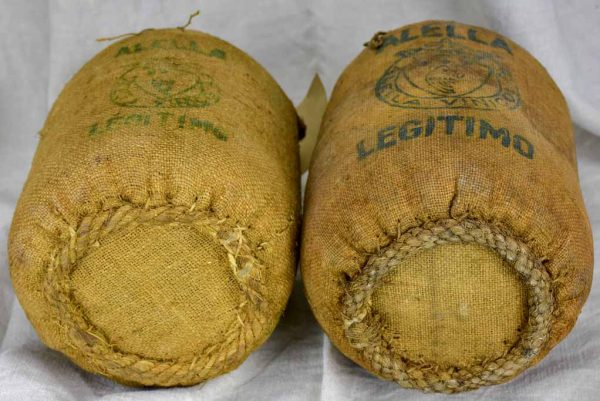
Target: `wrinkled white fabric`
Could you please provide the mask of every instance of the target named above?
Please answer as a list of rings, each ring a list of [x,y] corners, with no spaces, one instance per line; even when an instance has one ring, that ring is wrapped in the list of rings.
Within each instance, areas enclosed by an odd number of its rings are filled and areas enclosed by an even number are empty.
[[[42,346],[13,294],[7,268],[6,243],[13,210],[28,171],[42,125],[52,103],[70,77],[107,43],[98,43],[93,39],[153,27],[171,27],[183,24],[190,13],[200,7],[202,14],[191,26],[226,39],[252,55],[268,69],[296,104],[301,100],[315,72],[321,75],[329,93],[343,68],[348,64],[374,32],[426,19],[447,19],[488,27],[514,39],[537,57],[553,76],[567,98],[576,128],[581,183],[596,239],[600,238],[600,39],[600,1],[519,0],[456,1],[340,0],[265,0],[248,2],[229,0],[137,0],[36,1],[3,0],[0,6],[0,401],[43,400],[334,400],[441,400],[446,396],[420,394],[374,378],[341,355],[329,342],[313,318],[298,282],[282,321],[273,336],[237,370],[200,386],[176,389],[144,390],[124,387],[78,369],[63,356]],[[508,384],[454,396],[453,400],[514,400],[577,401],[600,400],[600,277],[596,275],[590,298],[573,332],[541,363]]]

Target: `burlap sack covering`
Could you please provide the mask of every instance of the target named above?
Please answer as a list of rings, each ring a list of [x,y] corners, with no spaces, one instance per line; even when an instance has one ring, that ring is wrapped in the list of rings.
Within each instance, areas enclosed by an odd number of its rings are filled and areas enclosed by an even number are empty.
[[[309,173],[301,262],[307,297],[322,327],[341,352],[379,377],[427,391],[456,392],[507,381],[543,358],[572,328],[590,289],[593,261],[591,232],[578,183],[571,123],[563,96],[541,65],[523,49],[510,40],[485,29],[450,22],[428,21],[376,35],[339,78],[326,113]]]
[[[127,384],[165,386],[194,384],[235,368],[274,330],[291,291],[295,269],[295,246],[299,209],[298,121],[292,104],[265,70],[250,57],[228,43],[204,33],[171,29],[149,30],[109,46],[84,66],[65,87],[48,116],[26,185],[16,209],[10,239],[10,265],[15,290],[22,305],[43,342],[66,355],[83,368]]]

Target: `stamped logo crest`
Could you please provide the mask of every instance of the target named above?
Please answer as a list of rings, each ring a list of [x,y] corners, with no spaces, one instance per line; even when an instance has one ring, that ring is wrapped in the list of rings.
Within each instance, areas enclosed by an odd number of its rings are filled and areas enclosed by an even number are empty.
[[[389,105],[397,107],[422,109],[457,108],[488,110],[507,110],[519,108],[521,101],[519,92],[513,80],[510,70],[501,62],[499,57],[491,53],[472,49],[448,39],[444,39],[418,47],[397,52],[397,60],[385,72],[376,84],[375,91],[378,98]]]
[[[110,93],[110,99],[114,104],[125,107],[152,108],[205,108],[218,102],[220,98],[219,89],[212,77],[204,72],[201,65],[190,63],[184,63],[172,58],[156,58],[128,65],[117,79],[115,84]]]

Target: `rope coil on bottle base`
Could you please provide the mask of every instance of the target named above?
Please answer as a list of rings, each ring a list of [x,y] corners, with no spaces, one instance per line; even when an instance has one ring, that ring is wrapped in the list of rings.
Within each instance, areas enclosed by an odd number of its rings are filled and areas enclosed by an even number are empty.
[[[58,245],[51,258],[45,281],[45,295],[55,311],[54,318],[63,329],[68,345],[69,354],[78,354],[88,360],[98,373],[129,383],[158,386],[168,386],[197,383],[232,369],[240,364],[263,336],[267,323],[269,306],[264,296],[263,268],[244,234],[244,228],[236,226],[225,219],[219,219],[210,212],[196,209],[195,205],[189,206],[164,205],[151,208],[125,203],[120,206],[85,217],[76,228],[70,228]],[[172,359],[154,359],[121,350],[115,347],[108,336],[93,324],[75,298],[71,286],[71,275],[79,262],[102,243],[105,238],[114,233],[132,229],[141,225],[183,225],[191,229],[202,227],[210,232],[227,256],[232,273],[244,300],[234,312],[237,316],[219,341],[193,355]]]
[[[545,268],[524,243],[503,233],[496,228],[482,221],[449,219],[428,223],[409,230],[398,237],[396,241],[369,258],[364,268],[348,282],[342,302],[344,333],[351,346],[360,352],[363,360],[372,371],[383,378],[395,381],[403,387],[449,393],[475,389],[481,386],[501,383],[518,374],[530,365],[543,348],[548,339],[552,324],[552,315],[554,308],[554,299],[551,289],[551,280]],[[421,251],[443,244],[478,244],[492,250],[515,269],[528,289],[528,318],[519,341],[504,355],[497,359],[464,369],[456,367],[443,368],[431,362],[414,361],[396,352],[386,338],[379,316],[372,308],[372,295],[383,283],[385,278],[404,260]]]

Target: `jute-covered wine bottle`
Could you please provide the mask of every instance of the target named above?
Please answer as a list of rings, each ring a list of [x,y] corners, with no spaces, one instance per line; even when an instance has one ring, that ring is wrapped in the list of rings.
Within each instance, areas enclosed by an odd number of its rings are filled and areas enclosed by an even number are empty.
[[[302,245],[301,266],[307,295],[315,315],[335,345],[347,356],[379,377],[427,391],[456,392],[507,381],[541,360],[572,328],[590,290],[593,262],[592,237],[579,186],[570,116],[563,96],[544,68],[526,51],[507,38],[485,29],[451,22],[428,21],[377,34],[339,78],[327,109],[309,172]]]
[[[191,385],[235,368],[272,333],[285,306],[293,284],[299,201],[298,125],[294,107],[268,73],[245,53],[220,39],[199,32],[169,29],[147,30],[109,46],[85,65],[68,83],[56,101],[46,121],[28,179],[16,209],[10,237],[10,265],[15,291],[28,317],[45,344],[65,354],[81,367],[127,384],[157,386]]]

